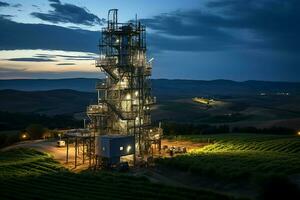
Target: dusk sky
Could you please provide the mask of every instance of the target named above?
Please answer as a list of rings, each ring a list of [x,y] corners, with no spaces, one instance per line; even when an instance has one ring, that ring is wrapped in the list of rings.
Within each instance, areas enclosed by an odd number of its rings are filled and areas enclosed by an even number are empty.
[[[119,8],[119,22],[127,22],[134,19],[136,15],[147,27],[148,59],[154,57],[153,78],[186,79],[206,80],[223,79],[237,80],[300,81],[300,0],[150,0],[60,0],[0,0],[0,79],[31,78],[46,78],[101,77],[99,70],[95,68],[94,60],[98,55],[97,45],[99,40],[101,27],[106,26],[107,11],[112,8]]]

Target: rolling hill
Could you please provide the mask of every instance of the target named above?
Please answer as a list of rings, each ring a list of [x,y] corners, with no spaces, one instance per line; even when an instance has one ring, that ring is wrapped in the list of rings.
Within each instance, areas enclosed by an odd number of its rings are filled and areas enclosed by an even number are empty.
[[[207,95],[256,95],[260,93],[280,93],[282,92],[300,95],[300,83],[296,82],[277,82],[255,81],[249,81],[239,82],[227,80],[214,80],[210,81],[196,80],[179,80],[157,79],[152,80],[153,91],[155,95],[163,97],[186,95],[184,96]],[[0,80],[0,90],[7,89],[29,91],[40,91],[62,89],[68,89],[86,92],[94,92],[95,85],[98,79],[78,78],[71,79],[22,79]]]
[[[226,124],[234,126],[280,126],[296,128],[300,128],[300,88],[300,83],[252,81],[238,82],[226,80],[201,81],[191,80],[178,80],[154,79],[152,82],[154,96],[156,96],[158,101],[153,111],[153,117],[154,121],[163,121],[163,120],[187,123]],[[76,116],[83,116],[87,105],[96,102],[96,93],[94,87],[98,79],[89,79],[79,78],[77,79],[67,79],[49,80],[45,79],[29,80],[0,80],[0,111],[17,112],[26,112],[50,115],[65,114],[76,114]],[[221,106],[206,106],[192,101],[192,97],[203,97],[218,100]]]
[[[28,112],[45,114],[49,115],[66,114],[77,112],[83,112],[86,108],[86,106],[96,100],[96,93],[81,92],[73,90],[65,89],[63,90],[37,91],[28,91],[6,90],[0,90],[0,111],[17,112]]]

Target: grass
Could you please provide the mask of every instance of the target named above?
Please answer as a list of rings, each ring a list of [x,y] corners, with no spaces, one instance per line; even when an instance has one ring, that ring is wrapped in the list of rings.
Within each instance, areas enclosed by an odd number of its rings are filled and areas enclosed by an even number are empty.
[[[187,154],[177,156],[173,158],[166,158],[158,160],[159,163],[166,166],[170,166],[178,169],[201,175],[229,180],[236,179],[252,179],[268,177],[275,175],[281,175],[285,176],[300,173],[300,159],[299,155],[300,149],[300,137],[294,136],[254,135],[256,134],[220,134],[222,135],[200,136],[181,136],[176,138],[179,140],[189,140],[195,142],[205,142],[209,141],[213,143],[202,148],[195,149]]]
[[[30,149],[15,149],[10,151],[0,152],[0,179],[7,180],[13,178],[20,178],[30,176],[36,176],[44,174],[56,173],[66,171],[60,164],[52,159],[50,155],[46,154]]]
[[[0,152],[0,200],[11,199],[41,199],[45,200],[50,199],[110,199],[196,199],[232,199],[231,197],[207,191],[173,187],[160,184],[156,184],[149,182],[146,178],[140,177],[136,177],[117,173],[101,172],[96,172],[90,171],[79,173],[73,173],[65,169],[58,163],[53,160],[49,155],[28,149],[18,149],[5,152]]]

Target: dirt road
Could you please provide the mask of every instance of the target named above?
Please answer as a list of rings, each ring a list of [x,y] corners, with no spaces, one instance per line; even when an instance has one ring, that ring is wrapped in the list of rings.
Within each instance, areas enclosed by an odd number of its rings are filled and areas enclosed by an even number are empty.
[[[56,144],[57,140],[33,140],[31,141],[27,141],[18,143],[1,149],[1,151],[4,151],[16,148],[30,148],[35,149],[42,152],[50,154],[53,158],[59,162],[65,167],[73,171],[80,171],[88,168],[88,163],[82,164],[83,163],[78,163],[78,165],[75,169],[74,165],[74,161],[75,153],[74,149],[72,145],[70,145],[69,152],[69,161],[70,162],[66,163],[66,147],[57,147]]]

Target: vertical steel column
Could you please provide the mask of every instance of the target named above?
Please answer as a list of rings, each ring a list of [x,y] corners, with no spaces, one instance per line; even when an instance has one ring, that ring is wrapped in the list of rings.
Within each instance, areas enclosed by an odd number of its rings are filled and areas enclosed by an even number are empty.
[[[82,159],[83,163],[82,161],[83,165],[85,161],[84,153],[85,149],[85,138],[83,138],[83,145],[82,149],[83,147],[82,152]]]
[[[92,162],[91,158],[92,160],[91,156],[92,158],[92,153],[91,140],[91,135],[89,138],[89,167],[91,167],[91,160]]]
[[[67,137],[67,146],[66,159],[66,164],[68,164],[69,152],[69,137]]]
[[[76,136],[75,143],[75,152],[74,150],[75,154],[75,169],[77,166],[77,153],[78,143],[78,139]]]

